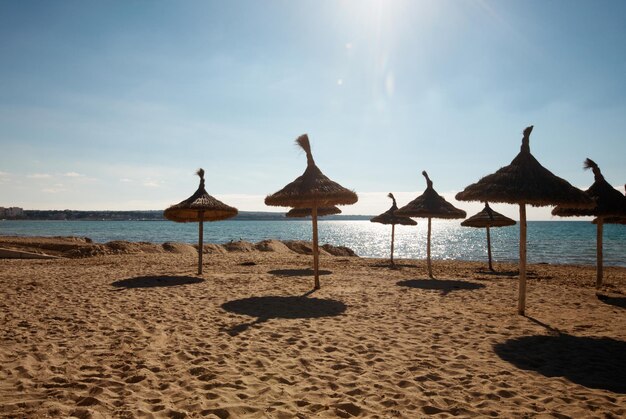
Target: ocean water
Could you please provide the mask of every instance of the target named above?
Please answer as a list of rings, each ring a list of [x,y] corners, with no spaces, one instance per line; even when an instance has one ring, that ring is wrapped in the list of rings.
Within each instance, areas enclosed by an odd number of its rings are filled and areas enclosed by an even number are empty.
[[[75,236],[88,237],[97,242],[105,242],[114,240],[145,241],[159,243],[170,241],[196,243],[198,236],[198,223],[175,223],[167,221],[10,221],[0,221],[0,235],[37,236]],[[528,259],[530,263],[573,264],[594,265],[596,256],[596,226],[589,222],[575,221],[528,221]],[[266,239],[291,240],[311,240],[311,220],[293,221],[226,221],[204,223],[204,241],[214,243],[224,243],[234,239],[256,242]],[[322,221],[318,222],[320,243],[346,246],[352,249],[361,257],[385,258],[389,256],[391,233],[391,227],[367,221]],[[459,221],[433,220],[431,255],[433,259],[445,259],[483,261],[487,258],[485,229],[461,227]],[[398,258],[424,259],[426,255],[427,220],[418,219],[418,227],[396,226],[394,256]],[[519,248],[519,225],[491,229],[493,261],[513,262],[518,260]],[[604,263],[608,266],[626,266],[626,225],[604,225]]]

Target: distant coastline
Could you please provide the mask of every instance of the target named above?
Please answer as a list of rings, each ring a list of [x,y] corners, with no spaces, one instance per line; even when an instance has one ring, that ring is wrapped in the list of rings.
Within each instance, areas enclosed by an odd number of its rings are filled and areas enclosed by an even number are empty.
[[[19,216],[3,217],[8,220],[35,220],[78,221],[161,221],[165,220],[162,210],[129,211],[110,211],[106,210],[98,211],[64,210],[23,210]],[[285,217],[285,213],[279,212],[264,212],[242,211],[231,220],[236,221],[284,221],[301,220],[304,218],[289,218]],[[369,215],[334,215],[330,216],[325,216],[322,220],[368,220],[374,216]]]

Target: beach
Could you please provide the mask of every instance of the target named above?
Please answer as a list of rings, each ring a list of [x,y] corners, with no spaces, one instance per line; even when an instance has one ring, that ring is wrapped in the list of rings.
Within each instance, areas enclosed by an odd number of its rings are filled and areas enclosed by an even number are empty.
[[[315,417],[505,417],[614,418],[626,416],[626,267],[605,267],[605,287],[595,291],[595,266],[529,264],[526,316],[516,315],[518,268],[516,263],[495,263],[496,273],[487,271],[485,262],[433,261],[434,279],[428,279],[425,260],[398,259],[396,270],[389,267],[388,260],[351,256],[347,249],[329,247],[320,253],[321,289],[313,291],[311,243],[268,241],[259,243],[235,242],[224,245],[205,244],[204,275],[197,276],[197,253],[191,245],[118,242],[104,245],[81,239],[29,238],[0,239],[0,247],[58,256],[53,259],[0,259],[0,417],[77,417],[81,418],[134,417],[304,418]]]

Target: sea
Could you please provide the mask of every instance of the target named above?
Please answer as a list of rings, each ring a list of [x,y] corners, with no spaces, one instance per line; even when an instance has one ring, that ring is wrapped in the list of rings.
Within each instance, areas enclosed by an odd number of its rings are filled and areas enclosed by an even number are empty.
[[[198,223],[175,223],[168,221],[23,221],[1,220],[0,225],[0,235],[29,236],[75,236],[91,238],[95,242],[102,243],[115,240],[140,241],[157,243],[170,242],[198,243]],[[529,221],[527,234],[528,262],[535,263],[596,265],[596,226],[588,221]],[[311,240],[311,220],[293,221],[277,221],[227,220],[204,223],[204,243],[222,243],[241,240],[257,242],[267,239],[290,240]],[[391,226],[374,223],[364,220],[319,220],[318,227],[320,244],[327,243],[349,247],[362,257],[377,258],[389,258],[391,239]],[[483,261],[487,259],[486,229],[462,227],[458,221],[433,220],[431,257],[436,260],[456,260]],[[396,226],[394,258],[422,259],[426,257],[427,221],[418,219],[418,226]],[[517,262],[519,255],[519,225],[491,229],[492,255],[494,262]],[[626,267],[626,225],[604,225],[603,246],[604,265]]]

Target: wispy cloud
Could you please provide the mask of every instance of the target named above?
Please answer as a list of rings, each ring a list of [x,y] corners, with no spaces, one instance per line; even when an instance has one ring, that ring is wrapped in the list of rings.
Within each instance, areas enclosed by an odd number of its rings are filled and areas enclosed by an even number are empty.
[[[48,179],[52,177],[52,175],[48,174],[44,174],[37,173],[28,175],[27,174],[27,178],[36,179]]]
[[[161,186],[159,182],[152,180],[148,180],[143,183],[143,186],[154,188],[157,188]]]
[[[42,192],[53,194],[54,194],[67,191],[63,184],[56,184],[51,187],[45,188],[42,189]]]
[[[63,174],[63,176],[67,177],[71,177],[75,178],[79,177],[83,177],[85,176],[76,172],[68,172]]]

